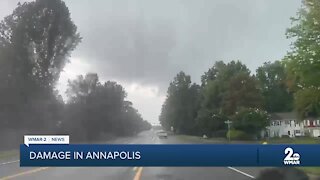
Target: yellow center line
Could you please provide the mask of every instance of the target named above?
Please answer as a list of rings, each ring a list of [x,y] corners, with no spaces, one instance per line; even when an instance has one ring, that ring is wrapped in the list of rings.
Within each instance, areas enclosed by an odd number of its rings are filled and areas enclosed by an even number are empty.
[[[135,175],[134,179],[132,180],[140,180],[141,178],[143,167],[139,167],[136,174]]]
[[[41,168],[34,169],[32,170],[26,171],[12,175],[1,178],[0,179],[1,180],[9,180],[17,177],[26,175],[31,174],[45,170],[49,168],[50,167],[43,167]]]

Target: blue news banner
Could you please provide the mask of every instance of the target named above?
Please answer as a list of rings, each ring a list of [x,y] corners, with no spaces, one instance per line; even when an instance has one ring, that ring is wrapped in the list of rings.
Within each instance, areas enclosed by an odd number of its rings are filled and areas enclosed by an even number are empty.
[[[164,145],[132,145],[108,144],[104,145],[100,144],[91,144],[86,145],[82,144],[50,145],[31,145],[27,146],[23,144],[20,147],[20,166],[320,166],[320,145],[269,145],[229,144],[210,145],[208,144],[187,144],[180,145],[176,144]]]

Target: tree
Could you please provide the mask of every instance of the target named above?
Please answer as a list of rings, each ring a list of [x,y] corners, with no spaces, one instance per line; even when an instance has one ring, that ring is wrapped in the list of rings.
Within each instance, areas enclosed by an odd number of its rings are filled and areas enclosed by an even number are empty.
[[[262,95],[255,76],[250,75],[249,69],[239,61],[232,61],[226,64],[222,61],[218,61],[201,78],[201,86],[194,84],[191,85],[191,78],[182,72],[178,73],[168,88],[167,97],[163,105],[159,119],[161,124],[164,128],[169,129],[172,127],[179,133],[195,134],[204,133],[208,135],[217,134],[216,131],[224,130],[226,128],[224,121],[231,118],[240,110],[244,108],[262,108]]]
[[[215,66],[211,67],[208,71],[204,73],[205,74],[201,76],[201,86],[204,87],[208,82],[216,80],[217,77],[220,71],[218,71],[226,67],[226,64],[222,61],[218,61],[213,65]]]
[[[117,84],[116,82],[108,81],[102,84],[99,80],[98,75],[94,73],[89,73],[84,76],[80,75],[75,80],[69,80],[67,92],[68,96],[68,102],[66,106],[66,117],[64,122],[65,132],[72,132],[73,138],[79,140],[98,140],[101,138],[107,138],[104,136],[116,136],[133,135],[148,129],[152,126],[143,119],[136,109],[132,105],[131,101],[125,101],[126,93],[121,85]]]
[[[269,117],[266,111],[258,110],[260,109],[250,108],[243,108],[245,109],[241,109],[238,113],[237,112],[233,118],[233,128],[240,130],[247,133],[247,134],[255,136],[259,136],[261,131],[262,130],[267,126],[269,121]]]
[[[315,101],[307,97],[318,97],[320,93],[320,83],[319,79],[320,73],[320,44],[319,40],[320,34],[320,2],[316,0],[306,0],[302,2],[304,6],[300,9],[296,18],[291,18],[293,26],[287,30],[287,37],[293,39],[294,41],[292,45],[291,50],[284,59],[284,61],[288,75],[288,85],[295,93],[295,107],[301,119],[302,117],[310,115],[319,116],[319,110],[315,107],[319,107],[319,101]],[[306,101],[307,98],[310,101]],[[312,112],[309,110],[312,109]]]
[[[279,61],[272,62],[274,63],[268,62],[264,63],[263,66],[259,67],[256,71],[256,75],[259,82],[259,86],[262,92],[264,101],[264,106],[267,111],[271,113],[276,112],[283,112],[292,111],[293,107],[293,94],[289,90],[286,84],[287,78],[283,64]]]
[[[204,134],[208,136],[216,135],[218,131],[226,129],[225,128],[225,123],[224,123],[227,119],[227,117],[221,113],[216,111],[205,108],[200,108],[197,114],[197,118],[196,119],[199,133],[202,135]],[[221,136],[224,136],[226,132],[226,130],[223,135]]]
[[[199,125],[200,131],[209,135],[216,131],[222,130],[226,128],[224,121],[231,118],[240,108],[252,108],[261,107],[262,101],[262,97],[255,77],[250,75],[249,69],[239,61],[232,61],[226,64],[221,61],[219,61],[202,76],[202,82],[200,100],[201,107],[198,112],[197,123]]]
[[[44,88],[53,88],[57,80],[62,69],[67,61],[67,58],[81,40],[79,33],[77,33],[77,29],[70,17],[69,11],[64,2],[60,0],[37,0],[35,1],[21,4],[14,10],[12,14],[6,17],[0,24],[0,42],[3,47],[9,46],[14,54],[14,59],[10,59],[14,62],[17,75],[20,75],[25,78],[29,78],[38,86]]]
[[[197,113],[198,107],[198,100],[200,88],[197,84],[191,84],[191,78],[183,72],[179,72],[174,79],[170,84],[169,89],[168,87],[167,97],[164,103],[159,119],[162,126],[167,129],[170,129],[171,125],[177,133],[184,133],[191,134],[195,132],[196,126],[195,118]]]
[[[259,100],[260,96],[259,91],[256,86],[255,78],[252,76],[250,76],[250,72],[248,68],[243,64],[239,61],[232,61],[227,64],[221,61],[217,61],[215,65],[206,72],[202,77],[202,88],[201,103],[202,107],[216,111],[220,113],[233,114],[236,110],[237,107],[244,106],[252,106],[259,105]]]
[[[222,61],[217,61],[214,65],[213,67],[212,67],[202,76],[201,77],[202,86],[206,85],[208,82],[216,80],[222,81],[227,80],[231,77],[238,73],[242,72],[245,73],[250,74],[250,70],[243,64],[239,61],[231,61],[230,63],[226,64]]]
[[[74,103],[84,101],[85,98],[89,96],[90,93],[96,90],[97,86],[101,85],[99,83],[98,75],[95,73],[87,73],[84,78],[82,75],[77,76],[75,80],[68,80],[68,88],[66,92],[68,99],[69,103]]]
[[[50,126],[54,124],[55,114],[49,109],[53,106],[57,106],[58,102],[54,93],[54,86],[71,52],[77,45],[81,39],[76,27],[70,17],[70,13],[64,2],[60,0],[35,0],[37,1],[19,4],[12,14],[4,18],[0,25],[0,54],[1,72],[0,74],[2,82],[7,82],[1,85],[0,97],[4,97],[1,102],[1,106],[6,106],[5,110],[1,109],[0,114],[5,115],[9,120],[5,125],[10,128],[26,128],[43,129],[46,125]]]
[[[256,80],[254,76],[251,76],[246,73],[239,73],[229,79],[228,85],[226,90],[225,91],[222,103],[222,112],[223,112],[227,115],[232,115],[236,113],[240,108],[261,108],[262,104],[262,96],[260,90],[258,89],[258,85]]]
[[[299,112],[299,116],[302,118],[307,115],[308,116],[316,117],[320,115],[320,93],[319,89],[314,88],[310,87],[302,90],[297,91],[295,94],[295,99],[296,97],[295,103],[295,107],[298,112]]]

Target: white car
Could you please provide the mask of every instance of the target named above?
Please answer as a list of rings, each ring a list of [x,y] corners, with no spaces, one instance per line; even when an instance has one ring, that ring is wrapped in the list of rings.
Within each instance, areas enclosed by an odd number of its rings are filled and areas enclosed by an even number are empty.
[[[168,134],[164,131],[159,131],[157,134],[159,138],[167,138],[168,136]]]

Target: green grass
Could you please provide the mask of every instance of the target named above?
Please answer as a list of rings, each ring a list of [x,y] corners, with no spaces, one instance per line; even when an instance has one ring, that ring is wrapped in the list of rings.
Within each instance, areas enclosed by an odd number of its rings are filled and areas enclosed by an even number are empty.
[[[272,138],[266,141],[270,144],[320,144],[320,138],[303,137],[299,138]]]
[[[19,153],[18,150],[12,150],[10,151],[0,151],[0,160],[3,159],[12,158],[10,157],[18,156]]]
[[[320,167],[301,167],[300,169],[309,174],[311,174],[315,175],[320,176]]]
[[[320,144],[320,138],[302,137],[300,138],[271,138],[267,140],[266,140],[268,144]],[[203,138],[198,136],[184,135],[174,135],[178,138],[184,141],[189,142],[195,142],[202,143],[200,142],[207,143],[226,143],[228,142],[226,138],[213,138],[203,139]],[[246,143],[250,144],[254,143],[261,144],[265,141],[256,141],[252,140],[244,141],[236,140],[232,140],[231,144],[232,143],[237,143],[246,144]]]
[[[203,139],[203,138],[199,136],[183,135],[174,135],[178,138],[183,141],[190,143],[195,143],[193,142],[198,143],[225,143],[226,141],[226,139],[224,138],[213,138]]]

